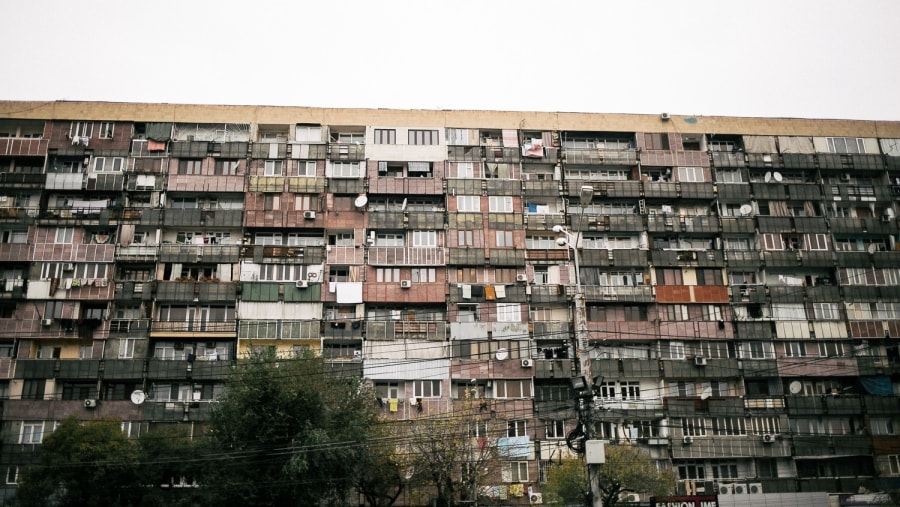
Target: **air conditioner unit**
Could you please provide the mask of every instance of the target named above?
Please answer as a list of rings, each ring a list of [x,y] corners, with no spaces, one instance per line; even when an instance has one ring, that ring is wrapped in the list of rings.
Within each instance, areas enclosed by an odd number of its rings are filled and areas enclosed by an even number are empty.
[[[41,321],[41,325],[45,327],[51,326],[53,322],[53,320],[51,319],[42,319]]]
[[[297,280],[295,284],[296,287],[299,288],[303,289],[304,288],[308,288],[309,284],[307,280]]]
[[[404,289],[408,289],[411,288],[412,284],[412,281],[410,280],[401,280],[400,283],[400,287]]]
[[[639,503],[641,502],[641,498],[639,494],[633,493],[629,493],[625,494],[623,499],[625,502],[632,503]]]
[[[85,399],[83,403],[85,408],[96,408],[97,406],[97,400],[95,399]]]
[[[669,114],[664,112],[665,113],[661,113],[660,118],[663,121],[667,121],[671,118]]]
[[[533,366],[533,360],[531,359],[527,359],[527,358],[521,360],[521,366],[524,368],[529,368]]]
[[[313,211],[304,211],[303,214],[304,219],[315,219],[316,217],[316,213]]]
[[[516,281],[519,282],[526,282],[527,280],[527,275],[523,274],[517,274],[516,277]]]
[[[694,439],[693,436],[684,436],[682,442],[684,443],[682,444],[688,445],[692,444]]]
[[[729,495],[733,494],[733,489],[732,484],[721,484],[717,486],[717,492],[719,496]]]
[[[747,493],[748,489],[746,485],[740,483],[736,483],[732,485],[732,493],[735,495],[742,495]]]
[[[840,176],[840,180],[843,181],[850,181],[851,179],[851,175],[848,173],[842,173]]]
[[[749,494],[761,494],[764,492],[762,483],[748,483],[747,488]]]
[[[529,500],[531,504],[543,504],[542,493],[531,493],[529,496]]]
[[[762,435],[762,442],[765,443],[773,443],[775,440],[775,436],[771,434],[766,434]]]
[[[695,356],[694,360],[694,364],[697,366],[706,366],[707,364],[707,358],[703,356]]]

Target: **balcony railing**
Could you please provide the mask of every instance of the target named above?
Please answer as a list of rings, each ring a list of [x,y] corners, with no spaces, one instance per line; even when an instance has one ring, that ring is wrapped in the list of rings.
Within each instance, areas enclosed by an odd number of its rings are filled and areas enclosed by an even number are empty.
[[[441,247],[370,247],[368,260],[370,265],[392,265],[415,266],[435,266],[444,265],[446,261],[445,249]]]

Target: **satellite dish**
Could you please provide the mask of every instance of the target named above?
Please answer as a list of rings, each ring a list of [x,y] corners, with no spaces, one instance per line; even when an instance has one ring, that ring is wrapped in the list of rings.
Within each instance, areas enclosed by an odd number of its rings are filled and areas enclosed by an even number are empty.
[[[764,181],[766,182],[770,182],[772,178],[772,173],[770,172],[766,172],[764,176]]]
[[[874,254],[877,250],[877,246],[874,244],[870,244],[867,248],[868,253],[870,254]]]
[[[739,211],[742,216],[747,216],[751,214],[752,210],[752,206],[749,204],[745,204],[741,206],[740,205]]]
[[[773,178],[774,178],[776,182],[781,182],[783,179],[783,177],[781,173],[776,171],[777,172],[773,172]]]
[[[136,390],[131,393],[130,398],[132,402],[137,405],[141,405],[145,401],[146,397],[145,393],[141,390]]]
[[[509,357],[509,353],[507,349],[505,348],[501,348],[496,351],[495,356],[497,360],[504,360],[508,358]]]
[[[802,383],[797,380],[793,380],[789,385],[789,390],[791,394],[799,394],[802,390]]]
[[[365,194],[361,194],[355,199],[354,204],[357,208],[361,208],[365,206],[366,206],[368,199],[367,201],[367,197]]]

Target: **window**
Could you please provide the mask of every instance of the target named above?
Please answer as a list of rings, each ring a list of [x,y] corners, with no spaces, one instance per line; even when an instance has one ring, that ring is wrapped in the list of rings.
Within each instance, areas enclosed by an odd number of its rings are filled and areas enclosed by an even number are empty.
[[[124,161],[124,157],[96,157],[94,160],[94,165],[93,172],[121,172],[123,169]]]
[[[806,348],[804,342],[785,342],[784,347],[784,353],[785,357],[806,357]]]
[[[544,420],[545,432],[546,438],[551,439],[560,439],[565,438],[566,434],[565,427],[566,427],[565,420],[558,419],[556,420]]]
[[[624,306],[625,318],[626,321],[647,321],[647,311],[646,307],[632,306]]]
[[[664,305],[663,307],[664,313],[663,317],[667,320],[672,321],[689,321],[688,305]]]
[[[685,359],[685,351],[684,342],[680,341],[670,341],[669,344],[669,359]]]
[[[752,359],[775,359],[773,342],[758,342],[747,342],[742,345],[742,357],[748,357]]]
[[[804,234],[804,242],[806,246],[806,250],[816,251],[829,250],[830,248],[828,243],[827,234]]]
[[[747,435],[746,419],[742,417],[720,417],[712,419],[712,424],[713,434],[717,436],[740,436]]]
[[[495,238],[497,247],[514,247],[515,245],[513,242],[513,231],[495,231]]]
[[[697,417],[699,418],[682,418],[682,430],[684,436],[692,436],[701,437],[707,435],[706,423],[705,419]]]
[[[360,166],[359,162],[354,162],[336,161],[332,163],[332,177],[360,177]]]
[[[236,175],[239,162],[238,160],[219,159],[215,161],[215,175]]]
[[[678,167],[678,177],[680,182],[701,182],[705,181],[702,167]]]
[[[604,382],[600,384],[600,397],[608,399],[633,400],[640,400],[640,387],[639,382],[635,381],[625,382],[617,382],[612,381],[608,382]]]
[[[374,144],[396,144],[396,129],[374,129]]]
[[[474,164],[471,162],[460,162],[455,164],[455,168],[456,172],[454,174],[451,167],[451,177],[464,178],[475,178],[474,169]]]
[[[71,138],[82,137],[91,137],[92,134],[93,124],[92,122],[80,121],[73,121],[70,126],[70,130],[69,134]]]
[[[414,247],[433,247],[437,246],[437,235],[436,231],[418,230],[412,231],[412,242]]]
[[[717,305],[702,305],[701,307],[703,320],[708,321],[718,321],[723,320],[721,307]]]
[[[41,444],[44,432],[44,421],[23,421],[19,441],[20,444]]]
[[[436,270],[433,268],[413,268],[411,271],[411,278],[413,282],[418,283],[432,283],[436,282]]]
[[[113,137],[114,129],[114,122],[100,122],[99,127],[98,138],[103,139],[110,139]]]
[[[130,359],[134,357],[134,349],[137,342],[137,338],[124,338],[119,340],[119,346],[118,359]]]
[[[520,437],[527,436],[527,431],[526,420],[510,420],[507,424],[507,437]]]
[[[502,478],[504,482],[510,482],[515,483],[528,482],[528,461],[519,461],[513,462],[503,463]]]
[[[900,475],[900,455],[889,455],[888,457],[889,463],[889,467],[891,475]]]
[[[279,176],[283,174],[283,161],[277,160],[266,160],[264,164],[264,176]]]
[[[201,174],[201,170],[202,160],[198,159],[184,159],[179,161],[178,170],[178,175],[197,175]]]
[[[7,467],[6,478],[6,484],[18,484],[18,466],[13,465]]]
[[[705,469],[702,462],[682,462],[677,465],[679,479],[686,480],[705,480]]]
[[[713,479],[734,479],[738,478],[737,471],[737,463],[730,461],[725,461],[721,462],[713,462],[712,467]]]
[[[278,210],[280,207],[280,195],[276,194],[263,194],[263,211],[269,211]]]
[[[521,322],[521,305],[517,303],[498,303],[496,306],[497,322]]]
[[[530,398],[532,395],[531,382],[528,378],[521,380],[494,380],[495,386],[494,394],[495,398]]]
[[[70,244],[73,242],[74,234],[74,228],[70,227],[57,227],[56,230],[54,243],[59,244]]]
[[[510,196],[489,196],[489,212],[509,213],[513,211],[513,198]]]
[[[300,142],[315,143],[320,143],[322,140],[322,131],[321,126],[315,125],[296,125],[296,141]]]
[[[137,421],[127,421],[121,423],[120,427],[122,432],[129,438],[136,438],[140,436],[141,422]]]
[[[474,231],[470,230],[458,230],[457,233],[457,240],[458,246],[474,246]]]
[[[737,169],[716,169],[716,181],[719,183],[740,183],[744,182],[743,178],[743,174],[741,170]]]
[[[647,150],[670,150],[669,145],[668,134],[664,133],[644,133],[644,148]]]
[[[845,356],[845,352],[843,343],[837,342],[825,341],[827,342],[818,342],[818,349],[820,357],[841,357]]]
[[[865,154],[866,152],[864,142],[862,138],[842,137],[829,137],[826,138],[828,149],[830,153],[852,154]]]
[[[460,212],[480,212],[480,196],[472,195],[460,195],[456,197],[457,205],[457,210]]]
[[[316,177],[316,161],[299,161],[297,168],[297,177]]]
[[[408,144],[413,145],[438,145],[439,141],[438,130],[415,130],[411,129],[408,133]]]
[[[416,380],[414,383],[414,397],[419,398],[439,398],[441,395],[441,380]]]

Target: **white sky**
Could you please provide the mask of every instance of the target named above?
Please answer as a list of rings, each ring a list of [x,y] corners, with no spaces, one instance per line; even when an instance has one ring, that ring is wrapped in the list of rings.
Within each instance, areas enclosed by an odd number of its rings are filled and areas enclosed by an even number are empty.
[[[419,109],[469,109],[833,118],[900,120],[900,0],[697,0],[535,1],[531,0],[381,1],[160,0],[144,2],[124,0],[0,0],[0,45],[2,49],[0,100],[71,100]]]

